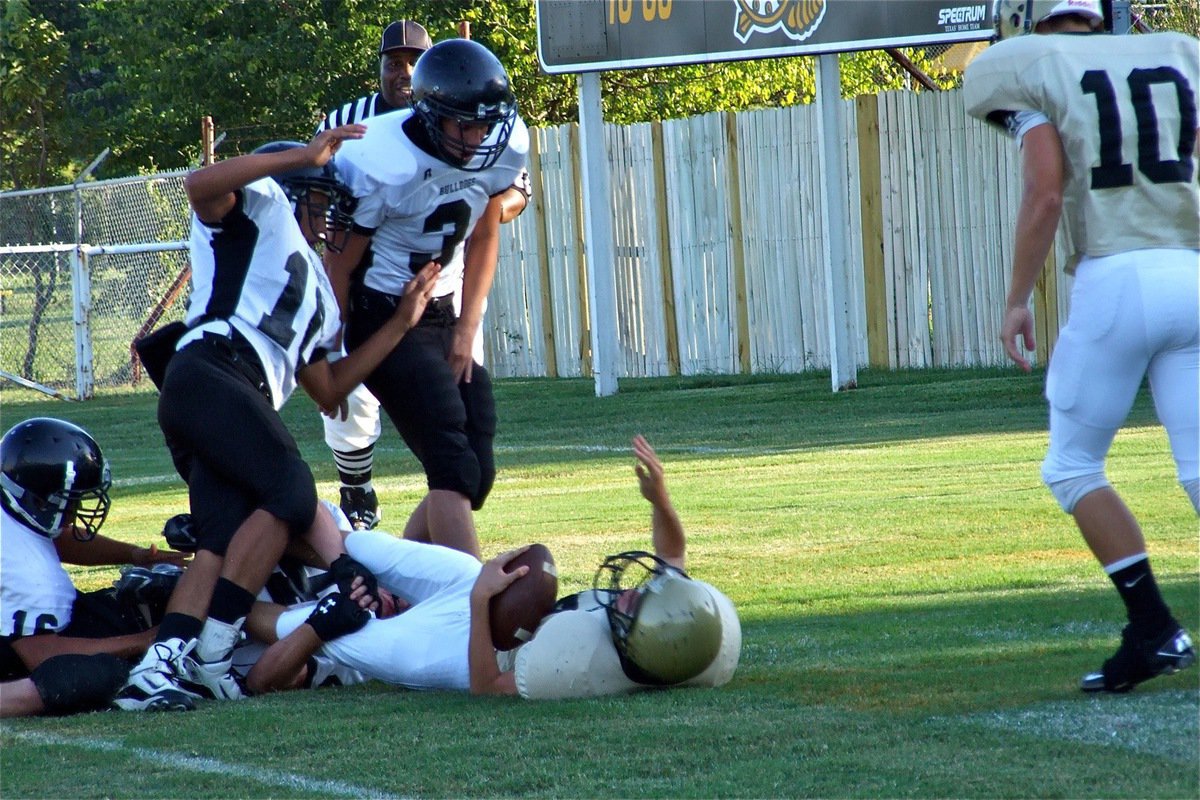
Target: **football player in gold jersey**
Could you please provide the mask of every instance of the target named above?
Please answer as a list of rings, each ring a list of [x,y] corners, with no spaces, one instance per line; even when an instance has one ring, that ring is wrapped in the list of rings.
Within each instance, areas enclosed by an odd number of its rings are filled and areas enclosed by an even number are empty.
[[[966,69],[964,91],[968,113],[1009,130],[1022,144],[1024,189],[1016,227],[1011,284],[1001,334],[1008,356],[1025,370],[1030,368],[1025,352],[1035,347],[1029,300],[1063,215],[1076,251],[1069,323],[1062,331],[1048,369],[1046,394],[1050,407],[1050,441],[1041,476],[1064,510],[1072,515],[1088,545],[1119,591],[1130,618],[1117,653],[1080,683],[1084,692],[1126,692],[1142,681],[1189,666],[1196,660],[1192,641],[1167,607],[1152,574],[1141,527],[1105,477],[1105,461],[1114,437],[1131,408],[1143,378],[1148,377],[1158,415],[1168,434],[1179,480],[1196,508],[1200,491],[1200,307],[1200,199],[1196,180],[1197,94],[1200,78],[1197,40],[1179,33],[1111,36],[1102,32],[1103,16],[1098,0],[997,0],[994,15],[999,41]]]

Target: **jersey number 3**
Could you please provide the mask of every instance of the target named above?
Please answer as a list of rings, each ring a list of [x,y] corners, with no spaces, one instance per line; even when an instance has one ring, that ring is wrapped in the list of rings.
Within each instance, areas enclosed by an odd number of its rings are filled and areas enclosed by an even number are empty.
[[[1195,144],[1197,117],[1195,93],[1183,75],[1171,66],[1151,69],[1133,69],[1127,79],[1137,124],[1138,169],[1154,184],[1192,181],[1193,167],[1190,154]],[[1100,165],[1091,169],[1091,189],[1122,188],[1133,184],[1132,165],[1122,163],[1122,139],[1119,108],[1115,90],[1107,72],[1103,70],[1087,70],[1079,83],[1084,93],[1095,95],[1099,119]],[[1172,84],[1179,105],[1180,131],[1177,150],[1179,160],[1161,160],[1159,150],[1159,126],[1151,87],[1155,84]]]
[[[464,200],[459,199],[439,206],[425,219],[423,230],[424,234],[443,233],[442,250],[436,257],[443,267],[450,261],[457,246],[464,238],[470,221],[471,211],[470,205]],[[434,259],[435,253],[411,253],[410,258],[410,269],[415,274],[427,263]]]

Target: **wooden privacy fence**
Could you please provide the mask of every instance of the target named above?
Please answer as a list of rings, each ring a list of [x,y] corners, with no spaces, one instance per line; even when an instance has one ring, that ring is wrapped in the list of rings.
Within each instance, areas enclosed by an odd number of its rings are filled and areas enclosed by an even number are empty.
[[[998,338],[1020,190],[1019,153],[1010,141],[966,115],[960,92],[888,93],[841,102],[847,175],[824,176],[818,156],[818,114],[815,106],[713,114],[656,123],[605,127],[611,205],[592,212],[612,214],[616,287],[622,377],[745,372],[795,372],[830,366],[823,270],[822,187],[825,180],[845,180],[848,206],[829,215],[847,240],[848,284],[856,333],[852,344],[859,364],[888,368],[1001,364],[1006,360]],[[503,229],[501,257],[484,324],[489,365],[497,376],[577,376],[591,374],[577,129],[566,125],[533,131],[531,167],[535,196],[533,208]],[[1051,268],[1035,299],[1040,361],[1045,361],[1066,311],[1066,295]],[[1052,259],[1063,264],[1067,243],[1061,230]]]
[[[1005,358],[997,339],[1020,192],[1019,157],[1011,142],[964,114],[960,92],[889,93],[841,103],[846,175],[825,175],[819,155],[819,109],[809,106],[727,113],[628,126],[604,125],[611,199],[601,210],[612,219],[614,274],[619,377],[828,369],[830,360],[822,222],[826,180],[845,181],[846,206],[829,214],[834,233],[845,237],[853,353],[859,365],[887,368],[1002,364]],[[89,397],[92,387],[128,384],[140,373],[130,361],[129,340],[148,325],[182,316],[182,296],[171,306],[185,262],[188,210],[181,171],[0,194],[0,371]],[[535,201],[527,212],[501,230],[501,257],[483,326],[488,365],[497,377],[592,375],[577,128],[566,125],[533,131],[530,159]],[[1066,293],[1054,268],[1034,296],[1040,361],[1044,362],[1066,312]],[[1064,264],[1065,235],[1060,231],[1054,259]]]

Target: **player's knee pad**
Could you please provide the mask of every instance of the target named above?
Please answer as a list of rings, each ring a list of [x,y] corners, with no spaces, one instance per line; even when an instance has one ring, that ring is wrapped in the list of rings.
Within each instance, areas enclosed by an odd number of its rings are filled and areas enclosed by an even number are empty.
[[[480,480],[476,492],[470,496],[471,506],[473,510],[477,511],[481,509],[494,484],[496,472],[494,466],[486,469],[481,468]]]
[[[276,489],[261,507],[278,518],[286,524],[290,535],[296,537],[303,535],[310,529],[314,521],[318,499],[312,474],[306,463],[298,457],[288,459],[286,465],[282,465],[275,485]]]
[[[1068,513],[1072,513],[1079,501],[1084,497],[1094,491],[1111,486],[1102,471],[1078,476],[1062,478],[1053,478],[1047,475],[1043,468],[1043,479],[1063,510]]]
[[[1110,486],[1105,474],[1105,462],[1116,428],[1091,425],[1077,417],[1052,406],[1050,422],[1050,445],[1041,467],[1042,478],[1065,512],[1072,513],[1077,503],[1090,492]]]
[[[1191,502],[1195,511],[1200,515],[1200,478],[1193,478],[1186,480],[1182,480],[1181,483]]]
[[[48,714],[61,715],[105,709],[124,684],[130,671],[130,665],[114,655],[102,653],[93,655],[61,654],[47,659],[31,672],[30,677],[35,686]]]
[[[483,505],[493,486],[496,474],[493,445],[497,424],[497,417],[490,376],[483,366],[475,364],[472,382],[460,385],[467,418],[466,431],[469,445],[478,462],[480,475],[476,490],[469,496],[473,510],[479,510]]]
[[[481,473],[479,463],[470,449],[465,449],[458,457],[441,459],[435,464],[431,463],[426,466],[429,490],[453,491],[459,493],[470,499],[473,507],[481,485]]]

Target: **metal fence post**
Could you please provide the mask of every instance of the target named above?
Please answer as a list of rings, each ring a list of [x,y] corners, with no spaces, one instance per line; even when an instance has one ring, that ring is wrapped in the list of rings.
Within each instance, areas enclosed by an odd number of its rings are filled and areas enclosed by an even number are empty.
[[[90,276],[87,250],[81,245],[71,250],[72,293],[76,370],[76,397],[81,400],[90,399],[94,393],[94,375],[90,328],[91,297]]]
[[[94,393],[94,369],[90,327],[91,293],[89,264],[83,241],[83,210],[81,185],[111,152],[107,146],[80,174],[73,183],[75,218],[74,222],[75,248],[71,256],[73,309],[76,362],[76,385],[77,397],[81,400],[90,399]]]

